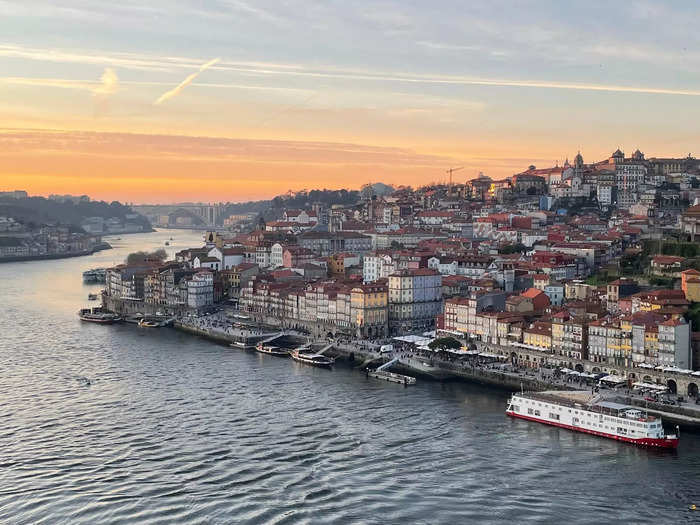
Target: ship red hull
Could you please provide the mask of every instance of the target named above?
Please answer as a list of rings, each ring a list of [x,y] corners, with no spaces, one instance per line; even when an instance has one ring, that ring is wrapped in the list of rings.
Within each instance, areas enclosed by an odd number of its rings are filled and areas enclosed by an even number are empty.
[[[509,416],[563,428],[570,430],[589,434],[634,444],[645,447],[674,449],[678,447],[679,442],[679,438],[669,439],[645,438],[635,439],[602,432],[599,432],[575,426],[543,420],[533,417],[506,411]]]

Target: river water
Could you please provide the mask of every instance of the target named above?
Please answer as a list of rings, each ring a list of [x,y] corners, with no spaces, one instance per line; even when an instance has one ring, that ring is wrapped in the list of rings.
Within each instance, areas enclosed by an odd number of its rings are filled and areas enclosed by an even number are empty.
[[[0,264],[0,523],[37,523],[545,523],[685,523],[700,518],[687,507],[700,501],[700,435],[685,434],[677,453],[653,451],[505,417],[506,393],[474,385],[420,381],[412,388],[371,380],[348,366],[337,366],[332,371],[312,368],[288,360],[231,349],[168,329],[147,330],[131,325],[102,326],[79,323],[75,313],[100,286],[82,284],[82,270],[121,262],[130,251],[159,248],[172,236],[171,252],[202,243],[199,232],[164,231],[108,239],[116,249],[74,259]]]

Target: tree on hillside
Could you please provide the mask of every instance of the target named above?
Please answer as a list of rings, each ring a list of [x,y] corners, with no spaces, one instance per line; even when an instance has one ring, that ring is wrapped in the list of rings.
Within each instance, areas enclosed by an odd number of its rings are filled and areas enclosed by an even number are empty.
[[[153,252],[140,251],[134,252],[130,254],[126,257],[125,262],[128,265],[136,265],[141,264],[147,261],[155,261],[162,262],[167,259],[167,254],[165,249],[161,248]]]
[[[521,253],[527,249],[522,243],[516,243],[514,244],[509,244],[499,248],[499,254],[506,254]]]
[[[444,337],[435,339],[428,344],[429,348],[434,350],[438,349],[440,350],[453,349],[457,349],[461,348],[462,344],[456,339],[452,337]]]

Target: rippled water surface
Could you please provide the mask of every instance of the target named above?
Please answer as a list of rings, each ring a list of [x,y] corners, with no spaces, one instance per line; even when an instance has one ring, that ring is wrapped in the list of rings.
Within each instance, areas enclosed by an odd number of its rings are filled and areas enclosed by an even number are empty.
[[[65,260],[0,264],[0,523],[432,523],[604,523],[684,523],[700,517],[686,510],[691,502],[700,503],[700,436],[684,434],[678,453],[662,453],[504,417],[506,393],[470,385],[420,381],[412,388],[370,380],[350,367],[338,366],[333,371],[311,368],[287,360],[230,349],[170,330],[141,330],[132,325],[100,326],[79,323],[75,313],[100,286],[82,284],[81,271],[118,262],[130,251],[160,247],[172,235],[171,252],[200,243],[201,234],[171,231],[109,239],[116,248],[93,256]]]

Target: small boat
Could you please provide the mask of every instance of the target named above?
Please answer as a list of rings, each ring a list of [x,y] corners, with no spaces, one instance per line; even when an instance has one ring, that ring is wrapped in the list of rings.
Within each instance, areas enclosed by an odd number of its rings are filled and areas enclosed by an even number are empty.
[[[127,323],[133,324],[137,324],[142,320],[143,316],[139,314],[135,314],[131,315],[125,316],[123,320]]]
[[[334,359],[321,354],[308,353],[301,349],[298,349],[291,352],[291,357],[296,361],[315,366],[320,367],[331,367],[334,363]]]
[[[97,294],[91,293],[89,294],[88,295],[88,300],[93,301],[98,299],[98,298]]]
[[[153,328],[161,326],[157,322],[149,320],[143,319],[141,319],[138,323],[138,327]]]
[[[252,345],[248,345],[243,342],[235,341],[229,344],[229,346],[233,348],[243,349],[244,350],[252,349],[256,348]]]
[[[264,345],[260,343],[254,348],[259,352],[264,354],[276,356],[281,357],[287,357],[290,355],[290,351],[286,349],[273,346]]]
[[[87,309],[82,309],[77,313],[81,321],[90,322],[101,324],[112,324],[121,321],[121,317],[117,314],[108,311],[101,308],[85,308]]]

